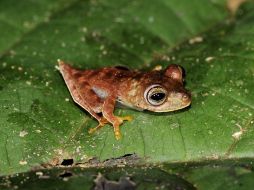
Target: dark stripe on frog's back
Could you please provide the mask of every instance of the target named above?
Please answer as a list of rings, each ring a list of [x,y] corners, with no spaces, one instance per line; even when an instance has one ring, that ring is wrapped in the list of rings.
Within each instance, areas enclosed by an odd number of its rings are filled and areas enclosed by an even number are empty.
[[[80,71],[73,74],[73,76],[76,80],[78,82],[87,81],[87,82],[94,78],[98,77],[99,70],[82,70],[84,71]]]
[[[107,67],[105,68],[104,68],[96,70],[86,70],[80,71],[76,73],[73,75],[75,79],[79,82],[84,81],[92,82],[90,81],[103,81],[109,83],[114,83],[122,81],[132,76],[136,72],[133,72],[129,70],[124,69],[120,69],[113,67]]]
[[[94,70],[74,70],[73,74],[72,74],[74,78],[78,79],[83,78],[89,78],[89,76],[93,74]]]
[[[144,74],[143,72],[133,72],[133,73],[131,77],[133,79],[137,81],[139,81],[143,78]]]
[[[163,76],[164,76],[161,71],[150,71],[152,72],[140,73],[138,77],[140,77],[140,78],[136,80],[140,81],[140,83],[145,84],[161,83],[163,80]]]
[[[101,80],[111,82],[117,82],[124,78],[132,76],[131,75],[132,71],[127,70],[119,69],[112,67],[107,67],[109,68],[105,68],[98,70],[93,74],[95,75],[90,77],[92,78],[96,78],[97,80]]]

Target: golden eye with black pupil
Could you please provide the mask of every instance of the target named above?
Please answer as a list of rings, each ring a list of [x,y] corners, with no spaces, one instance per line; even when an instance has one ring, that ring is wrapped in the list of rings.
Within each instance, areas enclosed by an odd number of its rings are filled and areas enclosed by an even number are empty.
[[[154,106],[158,106],[162,104],[163,104],[166,99],[167,95],[167,93],[165,89],[159,85],[153,85],[149,87],[148,87],[145,92],[145,98],[148,103]]]

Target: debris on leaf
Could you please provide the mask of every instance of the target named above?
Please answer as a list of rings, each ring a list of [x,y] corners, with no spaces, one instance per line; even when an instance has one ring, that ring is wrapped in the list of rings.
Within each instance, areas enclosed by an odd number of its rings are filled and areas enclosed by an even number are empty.
[[[189,40],[189,44],[192,44],[199,43],[203,42],[203,37],[199,36],[197,36]]]
[[[37,174],[35,175],[39,176],[43,176],[43,172],[39,171],[35,173]]]
[[[23,137],[27,135],[29,133],[26,131],[21,131],[19,134],[20,137]]]
[[[238,131],[232,134],[232,137],[237,140],[239,140],[240,139],[242,135],[245,130],[243,129],[242,128],[239,124],[235,124],[239,127],[240,131]]]
[[[211,56],[207,57],[205,60],[206,62],[210,62],[215,58]]]
[[[20,163],[18,164],[23,165],[27,165],[27,161],[23,160],[22,160],[18,162]]]
[[[136,185],[133,181],[131,181],[129,177],[120,177],[119,181],[114,181],[108,180],[100,173],[98,173],[98,174],[95,180],[94,179],[95,185],[94,190],[134,190]]]

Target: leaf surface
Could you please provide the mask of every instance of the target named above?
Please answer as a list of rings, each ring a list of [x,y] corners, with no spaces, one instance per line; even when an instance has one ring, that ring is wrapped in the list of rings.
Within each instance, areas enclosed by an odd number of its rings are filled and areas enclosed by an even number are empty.
[[[167,163],[224,159],[253,158],[253,131],[254,97],[252,92],[254,71],[253,57],[254,31],[253,24],[254,16],[252,3],[248,4],[241,15],[232,24],[226,24],[227,13],[224,3],[215,1],[176,1],[156,0],[150,1],[73,1],[67,3],[63,1],[47,2],[40,4],[37,19],[33,21],[35,10],[30,6],[25,6],[20,2],[15,6],[2,10],[0,16],[1,34],[0,49],[1,53],[0,64],[0,140],[0,174],[9,174],[28,170],[43,163],[56,164],[67,158],[72,158],[77,162],[86,162],[94,157],[100,161],[135,153],[143,163]],[[165,67],[172,62],[181,65],[186,71],[186,87],[191,90],[193,98],[191,108],[174,113],[158,114],[122,109],[115,110],[115,115],[134,115],[134,121],[124,123],[121,128],[123,139],[117,142],[109,125],[93,135],[88,134],[88,129],[97,125],[96,121],[74,103],[59,73],[55,68],[57,59],[61,59],[72,63],[73,66],[86,69],[118,65],[124,65],[134,69],[149,70],[159,64]],[[23,5],[26,10],[23,17],[15,15]],[[22,28],[27,19],[32,19],[32,27]],[[8,23],[12,23],[10,27],[22,29],[8,29]],[[0,2],[7,6],[6,0]],[[179,46],[183,41],[187,42]]]

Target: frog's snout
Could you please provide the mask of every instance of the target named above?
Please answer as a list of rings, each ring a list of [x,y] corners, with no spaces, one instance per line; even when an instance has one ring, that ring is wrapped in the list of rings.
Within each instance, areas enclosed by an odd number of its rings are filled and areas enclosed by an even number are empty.
[[[186,92],[186,93],[182,95],[182,101],[183,105],[186,105],[187,106],[191,104],[191,93],[190,92]]]
[[[183,93],[179,92],[177,93],[175,93],[171,95],[171,97],[174,103],[179,105],[181,107],[185,107],[189,105],[190,105],[191,101],[191,94],[188,92]]]

